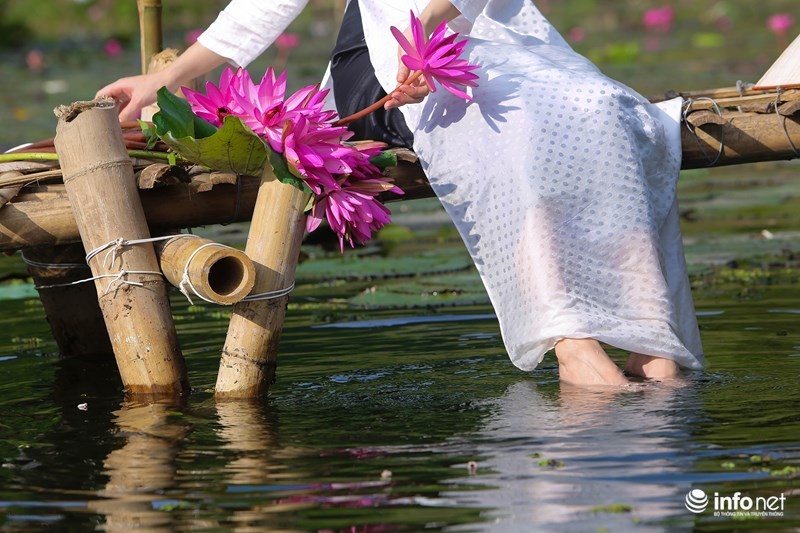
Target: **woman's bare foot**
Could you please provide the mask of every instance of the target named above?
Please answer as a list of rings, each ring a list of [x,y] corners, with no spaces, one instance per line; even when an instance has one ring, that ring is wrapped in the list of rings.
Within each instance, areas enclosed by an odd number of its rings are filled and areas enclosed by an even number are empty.
[[[669,379],[678,377],[680,374],[680,367],[674,361],[665,358],[635,353],[632,352],[625,366],[625,373],[632,376],[653,379]]]
[[[563,339],[555,344],[555,351],[559,366],[559,377],[562,382],[579,386],[611,385],[616,386],[628,384],[628,381],[616,365],[609,357],[597,341],[593,339]]]

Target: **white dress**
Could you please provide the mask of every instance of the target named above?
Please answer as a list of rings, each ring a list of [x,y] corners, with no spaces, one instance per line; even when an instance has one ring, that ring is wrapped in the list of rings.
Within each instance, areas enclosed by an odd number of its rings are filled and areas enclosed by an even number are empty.
[[[621,349],[672,359],[685,368],[701,369],[703,357],[683,253],[675,189],[680,168],[679,101],[655,107],[629,88],[604,76],[594,65],[574,51],[529,0],[451,0],[463,14],[449,24],[471,40],[465,51],[480,78],[469,103],[441,90],[429,95],[422,104],[401,107],[415,140],[414,147],[433,188],[458,229],[476,265],[498,317],[505,346],[514,364],[525,370],[533,369],[560,338],[593,338]],[[234,0],[199,41],[240,66],[259,56],[303,7],[305,1]],[[365,38],[378,80],[387,92],[396,86],[397,45],[388,27],[406,28],[410,9],[419,14],[427,2],[422,0],[360,0]]]

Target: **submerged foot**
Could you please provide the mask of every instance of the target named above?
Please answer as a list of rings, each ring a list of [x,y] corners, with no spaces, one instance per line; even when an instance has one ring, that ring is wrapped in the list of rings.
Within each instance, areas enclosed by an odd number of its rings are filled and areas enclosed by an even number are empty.
[[[558,360],[560,380],[565,383],[580,386],[594,386],[598,385],[611,386],[625,385],[629,383],[618,367],[609,357],[597,341],[592,339],[563,339],[555,345],[555,352]]]
[[[668,379],[677,378],[680,374],[680,368],[678,364],[671,360],[665,358],[635,353],[631,353],[629,358],[625,366],[625,372],[627,375],[651,379]]]

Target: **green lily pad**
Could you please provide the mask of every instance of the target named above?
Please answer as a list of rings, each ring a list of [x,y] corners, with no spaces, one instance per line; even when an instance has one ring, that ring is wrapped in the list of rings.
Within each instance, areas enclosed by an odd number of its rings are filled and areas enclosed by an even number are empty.
[[[421,308],[474,305],[486,304],[490,301],[476,271],[472,270],[461,273],[417,278],[407,281],[382,284],[368,289],[347,300],[350,305],[367,308]]]
[[[6,285],[0,286],[0,300],[16,300],[34,298],[38,298],[38,293],[33,284],[12,284],[10,285]]]
[[[376,279],[433,274],[463,270],[470,268],[472,263],[466,251],[462,249],[444,250],[433,253],[402,257],[362,256],[347,252],[342,256],[320,259],[304,262],[298,266],[296,275],[298,282],[318,281],[336,279],[354,280],[365,279]]]
[[[176,137],[172,131],[160,133],[162,140],[181,156],[189,161],[217,170],[228,171],[250,176],[257,176],[261,174],[268,155],[268,148],[260,137],[249,128],[237,117],[228,116],[225,120],[222,127],[209,137],[197,138],[190,136]]]

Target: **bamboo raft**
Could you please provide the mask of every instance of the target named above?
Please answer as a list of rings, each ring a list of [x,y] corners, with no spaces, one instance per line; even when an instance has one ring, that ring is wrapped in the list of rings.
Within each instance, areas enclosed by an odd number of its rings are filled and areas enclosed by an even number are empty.
[[[685,99],[682,134],[683,170],[759,162],[789,160],[800,157],[800,89],[772,90],[737,89],[733,87],[708,91],[672,92],[651,100],[655,101],[681,96]],[[183,228],[252,220],[261,176],[243,176],[197,168],[171,167],[164,163],[134,159],[130,161],[134,168],[138,191],[149,227],[154,233]],[[0,163],[0,203],[7,202],[0,210],[0,250],[5,252],[46,245],[65,244],[80,241],[80,236],[63,181],[61,169],[53,162]],[[401,198],[386,192],[383,201],[407,200],[435,196],[412,151],[397,149],[398,165],[385,171],[406,194]]]

